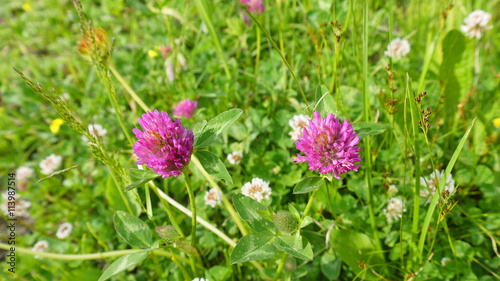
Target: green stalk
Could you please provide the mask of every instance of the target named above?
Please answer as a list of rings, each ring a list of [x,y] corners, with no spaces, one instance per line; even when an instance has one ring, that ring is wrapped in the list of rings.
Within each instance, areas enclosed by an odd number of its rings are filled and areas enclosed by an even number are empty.
[[[190,157],[192,162],[198,169],[212,186],[214,188],[220,191],[221,191],[222,197],[222,201],[226,209],[230,214],[240,231],[244,236],[248,235],[248,231],[244,224],[242,222],[239,216],[236,211],[231,204],[222,191],[219,185],[213,180],[212,176],[208,174],[204,168],[201,163],[194,154]]]
[[[299,225],[301,225],[305,217],[306,217],[310,210],[316,197],[319,190],[319,188],[315,189],[317,190],[314,190],[307,204],[303,214],[300,222]]]
[[[319,189],[319,187],[312,192],[303,214],[298,225],[301,225],[303,221],[308,214],[317,196]],[[282,271],[288,255],[289,254],[285,253],[281,260],[276,272],[273,280],[277,280]],[[297,234],[298,236],[298,231]]]
[[[134,142],[129,132],[130,130],[126,127],[117,98],[116,91],[111,81],[111,78],[109,74],[108,69],[105,65],[100,64],[96,64],[97,69],[102,82],[105,86],[107,90],[108,96],[115,112],[115,114],[120,126],[126,137],[131,146]]]
[[[129,85],[116,69],[111,63],[108,66],[109,69],[120,83],[134,100],[144,111],[150,111],[149,107],[147,106],[137,94]]]
[[[134,249],[114,251],[106,252],[102,253],[84,254],[62,254],[47,252],[40,252],[20,247],[15,247],[16,251],[17,252],[31,255],[32,256],[38,256],[46,258],[62,260],[94,260],[112,257],[125,255],[134,253],[152,251],[160,248],[148,249]],[[5,243],[0,243],[0,249],[9,250],[12,246]]]
[[[214,28],[211,20],[206,10],[204,0],[195,0],[196,5],[201,16],[212,38],[213,42],[215,46],[215,50],[221,61],[222,62],[225,73],[228,80],[231,80],[231,74],[225,57],[216,32]]]
[[[446,181],[446,178],[450,177],[451,172],[466,141],[476,121],[476,118],[474,118],[463,137],[460,141],[451,158],[446,168],[443,176],[440,180],[439,184],[432,199],[423,224],[418,246],[419,253],[423,253],[423,250],[426,239],[426,237],[432,217],[433,217],[438,201],[441,197],[442,190]]]
[[[192,235],[191,244],[195,248],[196,236],[196,207],[194,193],[190,184],[190,182],[188,176],[184,171],[183,173],[185,185],[187,189],[191,207],[192,219],[192,226],[191,237]]]
[[[248,16],[252,19],[252,20],[264,34],[272,45],[274,49],[278,52],[280,56],[290,72],[295,81],[298,86],[300,92],[308,110],[309,114],[312,115],[312,111],[306,97],[305,93],[300,84],[291,66],[287,60],[286,60],[285,56],[266,30],[255,18],[250,12],[246,11]]]
[[[412,259],[411,261],[412,263],[416,261],[416,254],[417,236],[419,232],[420,210],[420,175],[421,175],[419,159],[420,159],[420,151],[419,147],[417,133],[418,135],[418,120],[419,122],[418,110],[415,103],[413,91],[410,89],[409,82],[409,77],[407,77],[407,82],[406,91],[407,97],[405,100],[405,102],[409,103],[409,107],[411,119],[411,135],[408,130],[407,135],[409,136],[409,140],[414,140],[414,152],[416,161],[415,162],[415,186],[413,196],[414,207],[413,212],[412,235],[412,245],[410,249],[410,255]],[[407,124],[405,119],[405,126]]]
[[[376,245],[378,251],[382,251],[382,246],[381,246],[376,227],[375,214],[373,206],[374,205],[373,196],[373,188],[371,174],[372,167],[371,158],[371,137],[369,135],[363,139],[364,146],[365,175],[365,179],[367,186],[367,192],[370,224],[371,224],[373,235]],[[365,122],[370,122],[371,118],[370,109],[370,100],[368,90],[368,4],[368,0],[364,1],[363,18],[363,30],[362,47],[363,59],[362,63],[363,79],[363,116]]]
[[[288,257],[288,253],[283,253],[283,255],[278,266],[277,270],[273,279],[273,281],[277,281],[278,280],[281,273],[283,269],[285,264]]]
[[[254,81],[253,90],[254,94],[255,94],[257,86],[259,70],[260,55],[261,47],[261,33],[259,28],[256,28],[256,55],[254,73]]]
[[[188,176],[185,172],[182,172],[185,184],[187,189],[190,202],[192,216],[191,217],[192,228],[191,235],[191,245],[196,252],[196,232],[197,222],[196,207],[194,193],[190,184],[190,182]],[[194,276],[196,276],[196,266],[195,268],[196,263],[193,255],[190,255],[189,258],[191,266],[193,273]]]

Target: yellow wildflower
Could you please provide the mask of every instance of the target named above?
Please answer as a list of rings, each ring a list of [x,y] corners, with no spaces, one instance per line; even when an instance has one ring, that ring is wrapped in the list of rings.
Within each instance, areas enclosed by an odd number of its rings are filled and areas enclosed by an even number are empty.
[[[495,118],[493,121],[493,126],[496,128],[500,128],[500,118]]]
[[[50,129],[52,133],[57,134],[59,132],[61,125],[65,124],[64,123],[64,120],[60,119],[61,118],[57,118],[53,120],[50,125]]]
[[[149,56],[154,58],[155,57],[159,56],[158,55],[158,53],[152,50],[149,50],[148,53]]]
[[[22,9],[26,12],[28,12],[32,10],[32,8],[31,4],[27,3],[25,3],[22,5]]]

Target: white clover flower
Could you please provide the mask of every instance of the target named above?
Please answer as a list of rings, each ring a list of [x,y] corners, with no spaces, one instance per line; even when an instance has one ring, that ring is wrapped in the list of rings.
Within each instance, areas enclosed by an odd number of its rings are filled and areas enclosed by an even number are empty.
[[[18,181],[22,181],[28,179],[32,177],[34,173],[33,169],[30,168],[25,166],[22,166],[18,168],[16,172],[16,177]]]
[[[387,192],[388,196],[392,196],[396,194],[397,194],[398,190],[398,188],[394,185],[389,185]]]
[[[209,281],[209,279],[201,278],[195,278],[191,281]]]
[[[443,257],[440,262],[441,262],[441,264],[443,267],[448,265],[451,261],[451,259],[447,257]]]
[[[42,240],[40,241],[39,241],[33,246],[32,251],[39,252],[44,252],[49,248],[49,244],[46,240]],[[35,256],[35,258],[39,259],[39,256]]]
[[[227,155],[227,158],[230,164],[235,165],[240,164],[242,159],[243,155],[242,153],[238,151],[234,151],[233,153]]]
[[[397,60],[407,55],[410,51],[410,45],[408,41],[404,39],[397,38],[393,40],[388,44],[387,49],[384,53],[386,55],[392,58]]]
[[[71,223],[66,223],[68,222],[61,224],[58,229],[56,233],[57,238],[62,239],[66,238],[67,237],[71,234],[72,230],[73,227]]]
[[[393,197],[388,200],[388,204],[387,208],[383,210],[383,211],[386,216],[389,223],[393,221],[396,221],[402,218],[402,213],[407,211],[404,209],[403,202],[401,199]]]
[[[427,188],[420,189],[420,196],[427,197],[434,194],[436,190],[439,185],[439,183],[442,179],[445,172],[436,170],[431,173],[429,177],[421,177],[420,182],[421,186],[426,186]],[[451,175],[447,178],[443,188],[443,192],[444,192],[446,196],[450,196],[454,194],[455,190],[455,182]]]
[[[31,202],[27,200],[22,200],[21,201],[20,196],[17,192],[14,197],[14,198],[8,195],[7,191],[6,191],[2,193],[3,202],[0,206],[0,210],[7,216],[11,218],[13,218],[9,215],[12,213],[16,217],[29,217],[30,215],[29,211],[28,210],[31,206]],[[9,201],[15,201],[15,208],[12,208],[9,210],[7,202],[11,202]]]
[[[251,182],[248,182],[243,185],[242,190],[242,194],[246,195],[259,202],[260,202],[264,199],[269,199],[271,193],[271,188],[269,187],[269,183],[259,178],[253,178]]]
[[[217,205],[221,205],[222,199],[222,193],[221,191],[214,188],[212,188],[206,192],[204,197],[205,201],[205,204],[210,206],[214,209]]]
[[[61,164],[62,161],[62,157],[54,154],[52,154],[43,160],[42,160],[39,165],[42,170],[42,173],[47,175],[51,174],[58,169]]]
[[[298,140],[298,137],[302,135],[303,131],[303,130],[309,123],[310,118],[306,115],[294,115],[289,121],[289,125],[293,130],[288,134],[290,135],[292,140]]]
[[[475,10],[468,15],[464,20],[465,24],[460,27],[462,31],[470,38],[474,38],[480,39],[482,36],[482,32],[491,29],[492,27],[487,25],[491,18],[491,14],[488,13],[481,10]]]
[[[90,134],[96,137],[103,137],[106,135],[107,131],[107,130],[102,127],[102,125],[98,124],[91,124],[87,126]],[[88,141],[88,140],[85,136],[81,136],[84,141]]]

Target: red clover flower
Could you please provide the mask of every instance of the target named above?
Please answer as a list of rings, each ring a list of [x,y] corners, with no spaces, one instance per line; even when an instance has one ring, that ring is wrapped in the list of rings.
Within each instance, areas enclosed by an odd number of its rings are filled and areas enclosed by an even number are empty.
[[[356,134],[351,124],[346,120],[342,123],[331,113],[324,118],[317,112],[314,112],[313,117],[308,126],[304,128],[303,135],[298,137],[296,144],[297,149],[306,155],[299,155],[293,159],[296,163],[307,162],[311,171],[319,171],[319,173],[333,175],[335,178],[340,179],[339,175],[351,171],[358,171],[359,165],[353,164],[361,161],[358,153],[361,149],[358,145],[360,139]]]
[[[183,100],[179,102],[176,106],[173,111],[173,115],[176,116],[180,117],[191,118],[195,111],[198,105],[198,101],[194,101],[187,99],[188,100]]]
[[[133,131],[138,140],[133,146],[134,152],[138,157],[136,164],[145,164],[159,174],[164,178],[172,176],[176,177],[180,175],[184,167],[189,163],[191,155],[193,151],[194,136],[192,130],[188,130],[181,124],[179,119],[172,120],[166,112],[155,110],[144,114],[138,120],[144,131],[134,128]]]

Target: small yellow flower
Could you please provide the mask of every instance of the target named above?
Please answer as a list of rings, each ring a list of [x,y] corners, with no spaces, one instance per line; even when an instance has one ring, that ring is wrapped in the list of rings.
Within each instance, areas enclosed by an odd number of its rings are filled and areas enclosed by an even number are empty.
[[[500,118],[495,118],[493,121],[493,126],[496,128],[500,128]]]
[[[52,133],[57,134],[59,132],[61,125],[65,124],[64,123],[64,120],[60,119],[61,118],[57,118],[53,120],[50,125],[50,129]]]
[[[159,56],[158,55],[158,53],[152,50],[149,50],[148,53],[149,56],[154,58],[155,57]]]
[[[28,12],[32,10],[32,8],[31,4],[27,3],[25,3],[22,5],[22,9],[26,12]]]

